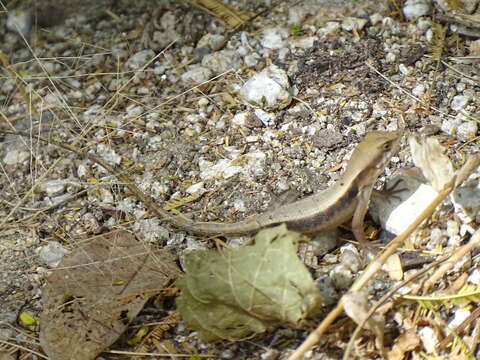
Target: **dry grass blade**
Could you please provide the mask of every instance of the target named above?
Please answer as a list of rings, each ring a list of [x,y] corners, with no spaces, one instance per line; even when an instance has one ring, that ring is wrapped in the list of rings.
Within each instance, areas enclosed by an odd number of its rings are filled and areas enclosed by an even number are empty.
[[[253,14],[250,15],[244,12],[229,5],[225,4],[220,1],[216,0],[188,0],[187,2],[218,18],[232,28],[237,28],[241,26],[253,16],[256,16]]]

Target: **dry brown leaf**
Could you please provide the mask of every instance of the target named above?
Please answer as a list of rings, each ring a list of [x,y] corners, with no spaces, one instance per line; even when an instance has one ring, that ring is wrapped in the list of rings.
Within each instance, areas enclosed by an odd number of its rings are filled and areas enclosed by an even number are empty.
[[[63,259],[58,268],[47,280],[47,284],[43,291],[44,310],[40,318],[41,325],[40,343],[51,360],[63,360],[72,359],[72,354],[75,354],[75,360],[88,360],[94,358],[116,341],[143,307],[148,298],[165,287],[180,274],[172,255],[164,251],[154,251],[142,244],[131,234],[125,231],[118,231],[95,237]]]
[[[344,305],[344,310],[348,316],[358,324],[362,322],[369,311],[371,307],[368,300],[366,291],[360,290],[361,291],[352,292],[345,294],[342,298]],[[365,328],[370,330],[375,334],[376,338],[375,345],[383,354],[384,348],[384,329],[385,319],[380,313],[376,312],[367,320],[364,326]]]
[[[441,190],[453,179],[454,173],[453,165],[448,157],[444,154],[445,148],[439,144],[438,140],[432,137],[429,137],[425,139],[420,143],[416,137],[409,137],[409,143],[412,154],[412,158],[415,165],[421,169],[423,174],[433,188],[437,191]]]
[[[386,263],[385,264],[386,271],[387,271],[389,276],[392,280],[396,280],[398,281],[402,279],[403,279],[403,275],[404,275],[400,257],[398,254],[393,254],[388,258]]]
[[[416,348],[420,344],[420,340],[414,329],[410,329],[399,336],[395,341],[395,343],[391,351],[389,351],[387,356],[388,360],[403,360],[405,356],[406,352],[410,351]]]

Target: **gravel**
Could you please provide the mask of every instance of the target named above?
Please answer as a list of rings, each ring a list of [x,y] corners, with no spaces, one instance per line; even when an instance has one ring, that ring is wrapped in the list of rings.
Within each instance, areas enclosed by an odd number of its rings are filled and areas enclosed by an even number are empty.
[[[124,0],[94,8],[90,2],[74,2],[67,18],[48,31],[39,31],[26,9],[9,9],[8,16],[0,19],[0,42],[11,66],[0,83],[0,111],[13,127],[79,147],[111,164],[116,165],[160,205],[173,197],[184,202],[178,211],[199,221],[235,221],[268,208],[276,194],[290,188],[306,196],[333,183],[339,176],[343,163],[366,131],[405,129],[415,133],[435,133],[449,148],[449,156],[459,164],[467,153],[478,152],[477,138],[480,103],[478,63],[478,38],[457,34],[456,45],[446,42],[440,63],[428,55],[436,35],[431,15],[439,2],[407,0],[401,9],[407,21],[382,3],[365,0],[359,2],[308,0],[300,3],[287,1],[264,13],[253,7],[256,2],[228,1],[234,7],[261,15],[236,32],[215,18],[183,2],[138,0],[134,3]],[[41,307],[41,285],[60,254],[75,248],[78,238],[122,227],[133,231],[143,241],[166,247],[180,256],[190,249],[212,246],[206,239],[190,236],[157,218],[114,177],[93,161],[50,144],[8,136],[0,137],[0,220],[10,217],[0,231],[0,335],[8,329],[1,321],[13,326],[19,310],[25,308],[37,318]],[[469,237],[480,217],[478,206],[468,203],[466,196],[478,189],[478,181],[456,196],[471,212],[468,217],[454,216],[445,204],[433,225],[416,245],[428,247],[429,232],[435,246],[453,246]],[[316,276],[318,282],[325,284],[330,303],[355,280],[360,261],[353,249],[343,248],[339,257]],[[203,344],[193,336],[177,336],[203,352],[215,351],[229,359],[248,354],[256,358],[266,357],[268,343],[258,347],[246,342],[228,349],[219,345]],[[387,171],[387,175],[410,161],[409,151],[404,147]],[[276,343],[289,342],[292,350],[306,335],[297,331],[293,342],[279,331]],[[35,58],[18,35],[16,25],[34,47]],[[317,250],[318,263],[329,256],[329,248]],[[319,352],[332,357],[337,347],[331,344]],[[18,208],[14,208],[36,183],[37,187]],[[469,12],[480,11],[468,1]],[[194,193],[201,196],[195,200],[188,200]],[[431,336],[426,327],[421,336]]]

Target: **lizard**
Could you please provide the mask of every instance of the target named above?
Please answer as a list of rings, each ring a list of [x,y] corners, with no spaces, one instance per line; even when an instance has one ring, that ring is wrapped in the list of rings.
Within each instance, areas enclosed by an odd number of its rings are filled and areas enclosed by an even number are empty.
[[[362,247],[368,247],[363,228],[363,223],[375,182],[392,156],[398,151],[401,135],[400,131],[373,131],[366,134],[365,138],[355,148],[343,174],[330,188],[311,195],[292,203],[281,206],[273,210],[254,215],[244,220],[232,223],[198,222],[173,214],[156,205],[155,201],[145,194],[125,176],[99,158],[70,145],[35,136],[39,140],[49,142],[84,156],[97,163],[114,175],[121,181],[143,202],[159,216],[181,230],[200,235],[221,235],[225,236],[250,234],[265,228],[285,223],[289,230],[310,234],[333,229],[351,219],[353,234]],[[0,133],[30,136],[28,132],[0,130]]]

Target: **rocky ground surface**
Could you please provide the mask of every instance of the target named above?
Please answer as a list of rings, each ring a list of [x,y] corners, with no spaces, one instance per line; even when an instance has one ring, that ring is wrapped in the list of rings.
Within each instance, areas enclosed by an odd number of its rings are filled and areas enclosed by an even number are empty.
[[[422,1],[392,2],[354,1],[285,1],[271,6],[270,2],[227,2],[246,15],[259,14],[238,30],[185,1],[138,1],[105,2],[94,12],[87,3],[78,5],[59,24],[41,29],[37,23],[52,24],[49,20],[34,22],[25,10],[9,8],[0,18],[1,63],[0,98],[1,128],[29,131],[31,137],[4,136],[0,137],[0,334],[6,353],[21,352],[12,343],[40,352],[35,338],[37,326],[26,327],[17,317],[23,310],[39,318],[43,281],[64,255],[76,247],[79,236],[98,234],[121,228],[133,231],[142,241],[168,250],[180,258],[193,249],[213,247],[211,240],[179,231],[156,216],[112,175],[90,160],[54,145],[34,141],[35,134],[70,144],[123,169],[133,182],[160,204],[176,198],[179,212],[200,221],[235,221],[268,209],[289,189],[305,196],[330,185],[338,178],[355,145],[371,130],[396,130],[438,137],[454,162],[460,165],[467,155],[478,151],[478,125],[480,117],[480,30],[433,14],[448,13],[449,3]],[[301,330],[283,329],[242,342],[203,344],[180,321],[163,335],[172,352],[210,354],[229,359],[284,358],[303,341],[316,322]],[[418,249],[444,250],[467,241],[478,222],[476,183],[471,183],[469,218],[459,216],[449,202],[412,242]],[[307,261],[313,275],[322,284],[327,303],[334,303],[351,284],[356,275],[352,265],[360,256],[354,247],[348,256],[333,250],[337,237],[328,246],[311,244],[305,252],[315,252]],[[313,359],[340,359],[353,326],[342,320],[307,357]],[[405,141],[379,182],[401,167],[412,165],[410,153]],[[405,323],[389,315],[388,348],[405,329]],[[369,359],[378,354],[368,334],[357,351],[359,358]],[[393,284],[384,277],[368,289],[377,298]],[[478,286],[474,256],[462,268]],[[413,352],[431,351],[427,329]],[[159,321],[154,312],[145,312],[134,324]],[[470,1],[464,11],[475,12],[479,2]],[[111,348],[132,350],[121,341]],[[126,355],[105,354],[103,358],[126,358]],[[444,322],[456,319],[452,309]],[[227,239],[235,246],[243,239]],[[425,322],[424,328],[436,328]]]

